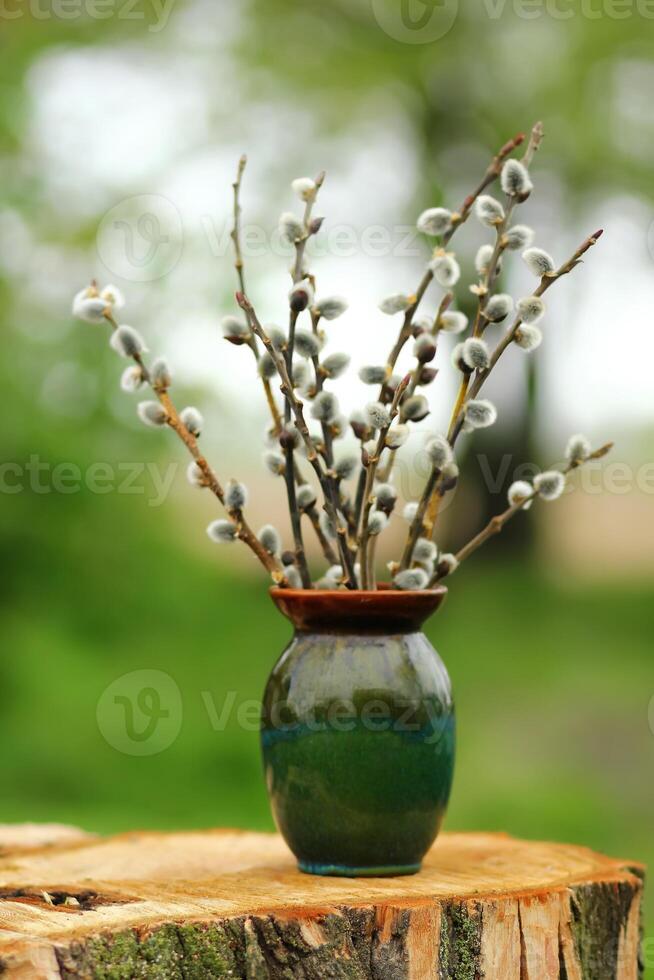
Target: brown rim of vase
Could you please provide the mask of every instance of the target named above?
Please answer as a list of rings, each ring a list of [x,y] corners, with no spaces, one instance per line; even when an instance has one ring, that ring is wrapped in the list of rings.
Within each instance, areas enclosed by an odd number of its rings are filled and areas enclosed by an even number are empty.
[[[339,589],[331,590],[270,588],[270,595],[277,608],[291,621],[296,630],[307,632],[313,631],[334,632],[417,632],[423,624],[441,605],[447,593],[447,587],[441,586],[426,590],[404,591],[393,589],[386,583],[379,584],[376,591]]]

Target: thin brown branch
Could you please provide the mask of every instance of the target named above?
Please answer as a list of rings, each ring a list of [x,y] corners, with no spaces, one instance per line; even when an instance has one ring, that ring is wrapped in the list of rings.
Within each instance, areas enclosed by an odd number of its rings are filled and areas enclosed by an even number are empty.
[[[536,488],[532,494],[515,504],[509,506],[506,510],[492,517],[486,526],[454,555],[459,564],[472,554],[488,540],[500,532],[509,520],[529,503],[541,495]],[[569,463],[560,471],[566,476],[571,472],[588,462],[602,458],[611,450],[614,443],[610,442],[605,444],[590,454],[586,460]],[[436,572],[429,583],[431,587],[446,576]]]
[[[241,292],[246,290],[245,284],[244,265],[241,246],[241,211],[240,196],[242,181],[247,163],[247,157],[244,153],[239,160],[236,178],[232,184],[233,192],[233,225],[230,235],[233,245],[235,259],[234,264]],[[274,436],[279,436],[282,429],[282,419],[275,401],[270,381],[262,375],[261,380],[272,421]],[[247,345],[251,349],[257,363],[259,358],[259,350],[256,337],[252,336]]]
[[[284,583],[284,575],[280,561],[265,550],[246,520],[242,510],[231,509],[226,506],[223,487],[215,472],[199,448],[197,439],[182,422],[178,412],[167,391],[152,384],[152,379],[141,355],[137,354],[132,357],[140,369],[143,378],[150,386],[166,413],[166,424],[179,436],[202,473],[204,485],[208,488],[225,508],[229,516],[234,522],[237,528],[237,537],[247,545],[271,575],[276,584]],[[104,315],[113,331],[117,328],[116,322],[110,312]]]

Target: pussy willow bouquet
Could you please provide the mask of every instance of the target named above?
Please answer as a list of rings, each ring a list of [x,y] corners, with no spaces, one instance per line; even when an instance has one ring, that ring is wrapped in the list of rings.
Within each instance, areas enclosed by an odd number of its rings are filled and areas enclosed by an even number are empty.
[[[435,206],[421,213],[416,224],[432,250],[416,293],[388,295],[379,305],[383,313],[399,319],[398,337],[386,359],[360,367],[358,378],[373,390],[364,407],[346,419],[331,384],[349,368],[348,353],[323,354],[326,325],[346,312],[347,302],[339,296],[317,296],[316,279],[308,263],[307,242],[320,231],[324,219],[313,213],[324,177],[294,179],[291,187],[304,206],[302,215],[286,211],[280,218],[280,234],[294,247],[286,329],[261,323],[246,288],[240,238],[240,193],[246,158],[241,158],[233,188],[233,242],[240,314],[226,316],[221,324],[226,341],[247,348],[254,360],[271,417],[264,462],[271,473],[285,481],[292,546],[285,551],[279,531],[268,523],[255,534],[246,517],[248,490],[237,479],[223,483],[198,446],[204,418],[191,406],[178,410],[171,397],[172,372],[163,358],[146,363],[146,344],[135,328],[119,323],[116,316],[125,301],[113,285],[100,290],[94,282],[75,296],[72,312],[82,320],[111,328],[110,346],[131,363],[122,374],[121,387],[130,393],[149,386],[155,399],[138,402],[137,413],[146,426],[172,428],[192,454],[187,476],[193,485],[211,491],[227,513],[206,529],[212,541],[225,545],[239,540],[249,547],[278,586],[303,588],[376,590],[376,545],[396,510],[398,494],[392,478],[395,461],[413,426],[430,415],[424,390],[436,380],[441,334],[455,334],[459,339],[450,355],[459,388],[447,430],[430,429],[424,447],[430,467],[420,499],[406,502],[401,513],[408,526],[403,550],[387,565],[393,587],[404,590],[427,589],[454,572],[457,566],[520,511],[529,509],[536,498],[550,502],[563,494],[568,474],[586,462],[606,455],[611,444],[593,450],[584,435],[573,435],[566,448],[564,468],[539,473],[531,482],[517,480],[508,489],[508,506],[456,553],[442,552],[434,539],[443,498],[455,488],[460,477],[454,452],[459,438],[496,422],[496,406],[479,395],[505,351],[530,354],[541,344],[546,290],[576,267],[602,233],[596,231],[561,265],[534,243],[534,230],[513,220],[516,210],[533,192],[530,168],[543,136],[540,122],[534,126],[522,156],[514,155],[525,141],[522,133],[506,143],[492,160],[478,186],[455,211]],[[472,213],[489,233],[490,241],[480,247],[475,258],[476,279],[468,288],[477,300],[473,321],[456,308],[454,289],[462,272],[450,242]],[[496,288],[504,259],[517,251],[535,279],[534,292],[517,300]],[[316,581],[311,574],[305,548],[305,534],[315,534],[326,564]],[[432,285],[441,289],[435,316],[419,315],[419,305]],[[395,367],[408,346],[412,357],[408,372],[400,375]],[[498,179],[502,199],[485,192]],[[357,450],[336,448],[345,439]]]

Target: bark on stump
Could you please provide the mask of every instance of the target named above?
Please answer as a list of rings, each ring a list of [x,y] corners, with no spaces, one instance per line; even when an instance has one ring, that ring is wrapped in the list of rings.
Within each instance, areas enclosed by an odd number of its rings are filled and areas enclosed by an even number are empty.
[[[491,834],[445,834],[437,841],[418,876],[390,879],[317,878],[300,874],[279,836],[230,831],[168,833],[137,832],[101,839],[66,827],[0,827],[0,975],[25,980],[164,978],[187,980],[230,977],[251,980],[477,980],[636,980],[638,974],[639,926],[643,868],[574,846],[523,841]]]

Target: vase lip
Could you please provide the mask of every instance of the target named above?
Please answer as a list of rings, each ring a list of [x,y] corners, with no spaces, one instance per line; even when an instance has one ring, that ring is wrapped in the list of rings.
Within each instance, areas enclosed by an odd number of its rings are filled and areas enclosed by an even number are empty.
[[[365,590],[327,589],[292,589],[273,587],[269,590],[274,603],[299,631],[346,632],[415,632],[442,603],[448,591],[443,584],[430,589],[410,591],[393,589],[386,583],[380,583],[375,591]]]

